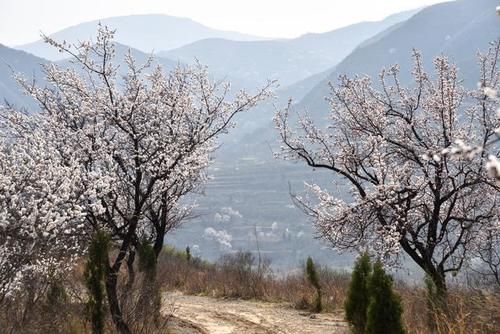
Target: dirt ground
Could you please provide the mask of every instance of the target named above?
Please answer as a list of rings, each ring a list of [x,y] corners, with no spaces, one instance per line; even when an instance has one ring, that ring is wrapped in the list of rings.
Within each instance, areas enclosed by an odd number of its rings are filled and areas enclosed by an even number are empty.
[[[325,334],[336,333],[348,333],[347,325],[340,314],[311,314],[295,310],[282,304],[236,300],[213,299],[209,297],[189,296],[178,293],[168,293],[164,295],[165,311],[177,318],[174,332],[180,334],[202,333],[213,334],[230,334],[234,333],[245,334],[277,333],[281,334],[304,333]]]

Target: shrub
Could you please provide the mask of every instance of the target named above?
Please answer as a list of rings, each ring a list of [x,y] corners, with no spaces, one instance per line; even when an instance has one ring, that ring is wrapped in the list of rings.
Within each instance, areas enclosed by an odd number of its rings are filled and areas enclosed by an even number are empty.
[[[106,314],[105,305],[105,295],[103,282],[107,265],[109,239],[105,233],[101,231],[97,231],[94,236],[90,244],[88,251],[88,256],[84,275],[86,287],[88,291],[87,312],[92,325],[92,330],[94,334],[104,333],[104,327]]]
[[[371,271],[371,264],[369,255],[365,252],[356,260],[348,289],[347,296],[344,306],[346,319],[351,326],[353,333],[358,334],[364,333],[367,319],[367,311],[369,303],[369,298],[368,283]]]
[[[306,272],[307,278],[310,283],[316,290],[316,298],[315,298],[313,311],[318,313],[322,311],[322,298],[321,287],[319,281],[318,275],[313,261],[311,257],[307,257],[306,268]]]
[[[370,334],[403,334],[404,330],[401,317],[402,315],[402,309],[400,297],[395,294],[392,288],[392,278],[386,274],[383,268],[382,263],[378,260],[373,267],[373,271],[368,282],[369,300],[370,300],[367,311],[366,328],[365,333]]]

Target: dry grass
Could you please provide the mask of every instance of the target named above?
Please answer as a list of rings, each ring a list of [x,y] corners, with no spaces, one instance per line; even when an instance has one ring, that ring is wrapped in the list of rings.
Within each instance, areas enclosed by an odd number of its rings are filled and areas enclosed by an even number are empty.
[[[500,294],[481,290],[470,289],[463,287],[455,287],[450,289],[444,307],[430,311],[429,305],[426,295],[426,291],[419,287],[407,287],[403,286],[398,288],[398,293],[402,296],[404,311],[403,315],[407,333],[412,334],[429,333],[431,327],[435,333],[442,334],[446,334],[500,333]]]
[[[165,290],[179,290],[188,294],[208,295],[214,297],[253,299],[265,301],[287,303],[294,308],[311,311],[315,290],[308,282],[303,272],[298,272],[282,277],[276,277],[269,269],[269,262],[264,266],[265,270],[260,270],[255,260],[251,261],[241,252],[223,258],[215,263],[207,263],[195,258],[188,262],[184,253],[169,249],[162,255],[160,267],[163,271],[158,275]],[[438,334],[500,333],[500,294],[462,286],[450,288],[444,308],[431,312],[425,289],[421,286],[411,286],[399,281],[395,283],[397,293],[401,296],[404,310],[403,317],[407,333],[412,334],[434,332]],[[342,310],[349,282],[349,274],[322,267],[318,271],[323,293],[324,312],[338,312]]]
[[[304,273],[300,271],[286,275],[277,275],[272,273],[269,261],[259,261],[247,253],[240,252],[223,257],[215,263],[209,263],[197,258],[187,259],[185,252],[179,252],[167,247],[159,259],[157,274],[157,282],[162,290],[179,290],[187,294],[205,295],[210,297],[252,299],[270,302],[285,303],[295,308],[310,311],[313,307],[314,289],[307,280]],[[467,334],[472,333],[500,333],[500,294],[486,291],[477,288],[451,287],[444,308],[431,312],[424,287],[418,286],[410,286],[401,282],[396,282],[396,290],[401,297],[404,309],[403,317],[407,333]],[[85,319],[85,306],[86,296],[83,283],[82,266],[78,265],[71,276],[60,282],[64,288],[64,294],[59,298],[49,298],[51,286],[48,282],[39,282],[34,279],[16,299],[6,299],[0,302],[0,333],[60,333],[83,334],[90,333],[90,325]],[[137,279],[132,288],[127,290],[121,285],[123,311],[128,323],[135,333],[164,333],[169,331],[169,318],[156,319],[145,311],[143,301],[144,281],[138,272]],[[349,275],[345,272],[335,271],[321,266],[318,271],[323,293],[324,312],[341,312],[349,283]],[[109,318],[106,327],[108,333],[113,333],[114,327]],[[120,280],[125,283],[127,276],[126,271],[122,271]]]
[[[215,263],[208,263],[195,258],[188,262],[184,253],[169,249],[161,256],[158,276],[164,289],[169,290],[179,290],[189,294],[196,294],[217,297],[252,299],[273,302],[287,303],[296,308],[307,310],[312,308],[315,290],[307,280],[303,272],[292,273],[285,276],[278,277],[272,273],[269,261],[263,260],[259,266],[258,260],[248,253],[240,252],[225,256]],[[344,272],[336,272],[322,266],[318,271],[324,294],[323,303],[325,311],[333,311],[342,307],[350,275]]]

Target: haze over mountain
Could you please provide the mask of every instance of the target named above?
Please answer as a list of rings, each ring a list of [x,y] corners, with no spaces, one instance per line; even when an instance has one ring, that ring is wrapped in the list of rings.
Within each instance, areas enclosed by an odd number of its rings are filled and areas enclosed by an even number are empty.
[[[87,40],[96,36],[96,29],[99,22],[111,28],[116,30],[116,41],[147,53],[155,51],[174,49],[199,40],[209,38],[223,38],[231,40],[257,40],[262,38],[236,32],[218,30],[205,26],[190,19],[157,14],[143,15],[121,16],[86,22],[70,27],[49,35],[57,40],[65,40],[73,43],[78,41]],[[32,43],[17,46],[17,48],[50,60],[61,60],[67,56],[59,52],[56,49],[45,44],[41,39]]]
[[[328,58],[330,63],[337,64],[348,55],[360,44],[381,32],[399,23],[404,22],[422,9],[417,9],[394,14],[380,21],[368,22],[362,22],[354,24],[338,29],[323,33],[309,33],[301,36],[295,39],[290,40],[289,43],[304,50],[311,54],[319,54]]]
[[[401,73],[400,78],[403,83],[408,83],[411,79],[411,70],[413,65],[412,54],[412,49],[417,49],[422,53],[425,66],[431,73],[433,58],[441,54],[448,56],[459,68],[461,77],[465,80],[465,84],[470,87],[476,85],[478,81],[478,68],[476,64],[476,56],[478,51],[487,51],[490,42],[500,38],[500,24],[499,19],[494,10],[497,1],[491,0],[458,0],[438,4],[427,7],[406,21],[376,36],[359,47],[334,68],[329,76],[310,91],[299,104],[299,108],[308,108],[311,112],[318,113],[324,112],[329,108],[324,98],[329,95],[328,81],[335,83],[339,75],[368,75],[377,80],[381,69],[396,64],[400,65]]]
[[[431,71],[433,57],[443,52],[459,65],[461,76],[469,86],[475,86],[478,80],[476,54],[478,50],[486,50],[490,42],[500,38],[499,18],[495,14],[495,0],[457,0],[428,7],[406,21],[396,24],[364,42],[335,67],[285,88],[279,92],[278,107],[285,107],[286,97],[295,95],[298,104],[296,108],[306,108],[318,118],[325,117],[328,107],[323,98],[329,94],[328,81],[335,83],[340,74],[367,74],[376,77],[382,68],[397,63],[401,64],[401,79],[404,84],[410,84],[410,73],[412,66],[411,52],[414,47],[422,51],[426,67]],[[299,258],[313,253],[318,255],[319,261],[336,265],[340,263],[338,257],[330,255],[331,251],[323,252],[321,245],[312,240],[313,230],[303,222],[307,219],[286,205],[290,203],[288,181],[293,192],[299,192],[304,188],[300,180],[328,186],[332,176],[317,172],[313,174],[301,164],[287,164],[273,159],[272,150],[276,151],[279,145],[276,131],[271,121],[275,109],[268,105],[247,115],[249,121],[241,121],[243,127],[253,126],[254,132],[248,132],[222,148],[217,157],[220,163],[214,172],[216,179],[225,175],[226,179],[208,185],[206,192],[207,198],[201,198],[200,203],[214,207],[229,206],[246,218],[256,212],[263,213],[254,223],[262,227],[265,249],[271,249],[278,254],[286,249],[289,257]],[[232,224],[223,227],[210,217],[205,217],[189,225],[188,230],[179,230],[170,240],[180,246],[199,231],[207,225],[226,230],[230,235],[241,236],[243,227],[240,218],[231,218]],[[267,239],[267,233],[281,240],[282,249]],[[196,241],[205,249],[209,244],[202,236]],[[291,239],[278,236],[285,232],[291,234]],[[263,201],[253,194],[260,191]],[[277,262],[285,256],[272,256]],[[243,247],[238,238],[235,247]],[[254,191],[238,191],[238,189],[251,189]],[[301,99],[308,88],[309,93]]]
[[[279,265],[292,266],[309,254],[315,254],[321,263],[339,264],[339,258],[313,238],[313,230],[306,217],[293,207],[289,194],[289,181],[294,191],[301,191],[304,180],[326,184],[332,175],[312,172],[300,164],[291,164],[273,159],[272,151],[277,145],[277,134],[271,121],[274,111],[273,103],[282,108],[292,96],[300,108],[308,108],[311,113],[323,118],[328,108],[323,98],[329,94],[327,81],[336,82],[339,75],[367,74],[376,78],[381,68],[400,63],[402,83],[409,83],[412,63],[411,54],[413,47],[421,50],[427,69],[431,69],[433,56],[443,53],[450,56],[458,65],[467,85],[474,86],[477,81],[476,51],[487,49],[488,43],[500,37],[500,22],[494,9],[498,2],[491,0],[459,0],[431,6],[420,11],[397,14],[379,22],[364,22],[321,34],[307,34],[295,39],[281,40],[249,41],[258,38],[241,34],[217,31],[200,25],[190,20],[158,15],[122,17],[102,21],[117,29],[117,59],[122,59],[128,48],[139,63],[143,63],[151,50],[160,51],[157,60],[167,71],[179,62],[191,63],[195,57],[208,66],[214,77],[219,79],[226,78],[237,88],[254,89],[267,79],[278,78],[281,85],[276,99],[236,118],[237,128],[223,138],[223,145],[216,155],[216,163],[208,173],[215,176],[215,181],[207,183],[206,196],[197,198],[200,216],[168,237],[170,242],[181,248],[187,245],[197,245],[203,254],[213,259],[228,249],[221,249],[214,235],[228,233],[233,251],[240,248],[253,250],[258,237],[262,252]],[[26,75],[40,77],[39,64],[48,61],[23,52],[0,46],[0,96],[20,105],[28,100],[19,91],[7,64]],[[95,34],[97,22],[93,21],[66,29],[54,35],[56,39],[81,40]],[[22,47],[26,50],[61,60],[61,54],[37,42]],[[180,34],[177,23],[187,25],[193,32]],[[67,59],[57,63],[69,67]]]
[[[358,44],[397,23],[406,20],[418,11],[414,10],[396,14],[377,22],[363,22],[324,33],[304,35],[295,39],[285,40],[250,41],[234,41],[223,39],[205,39],[173,50],[160,52],[159,55],[189,63],[196,58],[202,63],[208,65],[210,70],[214,73],[221,76],[229,75],[232,77],[254,85],[260,83],[266,79],[278,79],[283,87],[323,71],[334,66],[352,51]]]
[[[14,73],[18,73],[24,75],[27,79],[36,78],[38,83],[43,83],[43,79],[42,70],[40,65],[49,62],[45,59],[40,58],[28,53],[5,46],[0,43],[0,105],[5,101],[18,107],[26,107],[31,108],[35,106],[35,102],[29,97],[23,94],[17,82],[13,77]]]

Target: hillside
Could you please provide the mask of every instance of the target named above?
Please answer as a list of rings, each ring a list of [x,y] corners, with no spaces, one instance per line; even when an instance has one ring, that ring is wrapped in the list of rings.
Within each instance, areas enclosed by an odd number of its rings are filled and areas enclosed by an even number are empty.
[[[447,2],[427,7],[408,20],[374,38],[358,48],[333,69],[328,77],[313,88],[303,99],[299,104],[299,108],[307,108],[315,113],[324,113],[328,107],[323,98],[329,94],[327,82],[336,82],[338,76],[342,74],[353,75],[361,75],[365,74],[376,78],[382,68],[398,63],[401,69],[401,79],[403,83],[409,82],[412,65],[411,53],[414,48],[422,53],[426,67],[430,70],[434,56],[444,54],[451,58],[458,66],[466,85],[470,87],[476,85],[477,79],[476,52],[488,49],[488,43],[500,37],[499,21],[494,9],[497,2],[493,0],[459,0],[452,2]]]
[[[49,62],[46,60],[35,56],[23,51],[16,50],[0,44],[0,103],[6,101],[19,107],[31,107],[35,106],[35,102],[30,98],[23,94],[17,82],[13,77],[13,73],[20,73],[28,79],[34,78],[39,82],[43,82],[43,77],[40,65]]]
[[[112,17],[83,23],[66,28],[50,35],[57,40],[65,40],[73,43],[80,40],[87,40],[96,36],[96,28],[99,22],[111,28],[116,30],[116,41],[147,53],[154,51],[174,49],[199,40],[209,38],[223,38],[231,40],[253,40],[262,38],[240,33],[213,29],[196,22],[191,19],[157,14],[150,15],[139,15]],[[55,49],[38,40],[32,43],[17,46],[17,48],[53,61],[62,59],[66,56]]]
[[[187,63],[192,62],[195,58],[208,66],[216,74],[220,76],[232,75],[231,77],[253,85],[258,84],[267,79],[278,79],[282,86],[286,86],[307,78],[334,66],[352,51],[358,44],[397,23],[406,20],[417,12],[410,11],[393,15],[379,22],[363,22],[328,32],[315,34],[307,34],[295,39],[285,40],[255,41],[234,41],[223,39],[209,39],[196,42],[174,50],[158,53],[162,56],[183,61]]]

